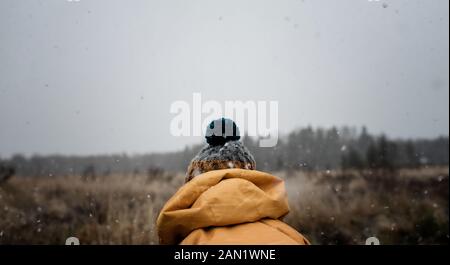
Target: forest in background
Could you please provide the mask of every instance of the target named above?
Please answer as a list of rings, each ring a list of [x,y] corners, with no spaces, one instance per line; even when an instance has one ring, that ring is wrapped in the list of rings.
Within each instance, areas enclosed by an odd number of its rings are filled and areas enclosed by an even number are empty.
[[[348,127],[337,128],[333,127],[329,129],[306,127],[294,131],[279,139],[277,146],[272,148],[264,148],[258,147],[258,139],[244,136],[242,140],[255,157],[258,170],[267,171],[294,170],[315,171],[319,170],[356,169],[385,169],[394,170],[398,168],[416,168],[424,166],[438,166],[449,165],[449,140],[447,135],[433,139],[391,139],[384,135],[371,135],[365,127],[359,129]],[[0,178],[6,179],[8,175],[31,176],[65,176],[70,175],[93,176],[106,176],[112,174],[143,174],[154,175],[160,171],[179,172],[184,172],[189,162],[204,144],[199,144],[186,147],[179,152],[153,153],[136,155],[118,154],[87,156],[48,155],[35,155],[28,157],[18,154],[8,159],[0,159]]]

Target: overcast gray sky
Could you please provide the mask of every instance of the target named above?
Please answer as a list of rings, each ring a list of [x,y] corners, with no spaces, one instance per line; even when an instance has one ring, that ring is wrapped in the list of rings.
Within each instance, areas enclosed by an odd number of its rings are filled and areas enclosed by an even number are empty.
[[[449,0],[391,0],[372,2],[367,0],[207,1],[82,0],[75,2],[64,0],[0,0],[0,157],[20,152],[27,154],[93,154],[117,152],[137,153],[182,149],[187,143],[200,142],[200,138],[173,137],[169,132],[170,121],[175,116],[169,112],[170,104],[176,100],[192,101],[192,92],[200,92],[205,100],[278,100],[280,132],[285,133],[300,126],[365,125],[374,133],[384,132],[393,137],[433,137],[449,133]]]

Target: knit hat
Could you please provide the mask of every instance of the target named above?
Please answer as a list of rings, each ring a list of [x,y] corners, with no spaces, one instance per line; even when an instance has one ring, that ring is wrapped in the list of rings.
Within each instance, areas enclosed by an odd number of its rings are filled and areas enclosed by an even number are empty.
[[[256,169],[256,163],[252,155],[239,139],[240,139],[239,130],[233,120],[222,118],[213,121],[208,125],[205,138],[208,145],[202,148],[198,154],[193,158],[188,167],[185,182],[189,181],[196,176],[209,171],[222,169],[233,168],[249,169],[252,170]]]

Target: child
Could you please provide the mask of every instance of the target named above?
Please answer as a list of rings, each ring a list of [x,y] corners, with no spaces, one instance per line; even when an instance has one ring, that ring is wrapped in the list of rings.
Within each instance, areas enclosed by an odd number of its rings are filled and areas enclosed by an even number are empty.
[[[161,244],[297,244],[302,245],[309,244],[308,240],[294,229],[280,220],[284,216],[289,212],[289,208],[283,180],[267,173],[257,171],[255,160],[246,147],[240,141],[239,131],[235,123],[231,120],[222,118],[211,122],[207,129],[206,138],[207,144],[191,162],[188,168],[186,176],[186,182],[166,204],[163,208],[157,220],[157,229]]]

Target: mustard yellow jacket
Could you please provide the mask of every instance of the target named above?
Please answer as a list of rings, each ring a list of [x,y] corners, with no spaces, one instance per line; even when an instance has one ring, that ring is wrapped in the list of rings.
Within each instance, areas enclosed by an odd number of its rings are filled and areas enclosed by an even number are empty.
[[[197,176],[180,188],[164,206],[157,220],[157,229],[161,244],[281,244],[300,245],[309,244],[308,240],[294,229],[279,219],[288,213],[289,209],[284,183],[281,179],[267,173],[254,170],[232,169],[226,169],[207,172]]]

